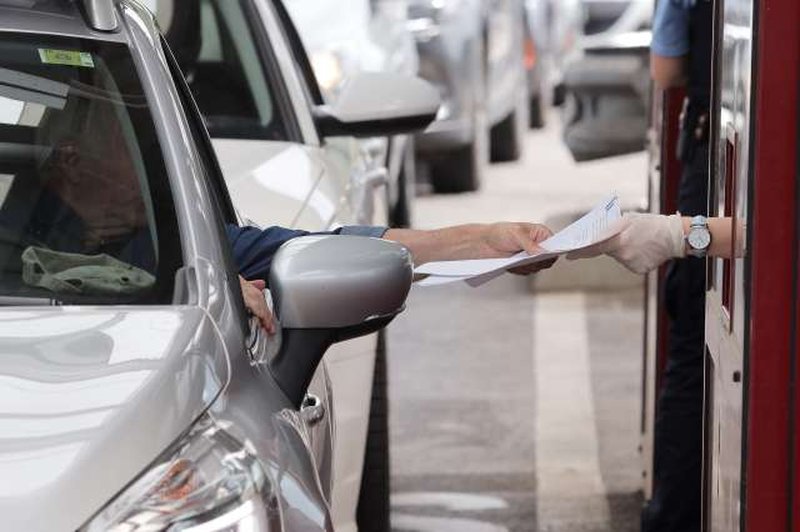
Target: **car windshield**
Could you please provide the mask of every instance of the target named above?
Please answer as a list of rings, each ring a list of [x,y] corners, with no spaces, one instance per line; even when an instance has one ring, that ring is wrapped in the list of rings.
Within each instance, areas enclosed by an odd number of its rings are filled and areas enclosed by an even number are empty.
[[[218,138],[283,140],[287,138],[285,125],[275,104],[274,92],[265,73],[249,19],[242,2],[222,0],[205,0],[170,3],[162,0],[163,4],[171,4],[179,14],[170,20],[166,38],[182,69],[212,137]]]
[[[86,40],[0,33],[0,304],[93,304],[168,303],[171,299],[175,273],[180,264],[181,250],[171,193],[153,121],[128,48],[121,44]]]

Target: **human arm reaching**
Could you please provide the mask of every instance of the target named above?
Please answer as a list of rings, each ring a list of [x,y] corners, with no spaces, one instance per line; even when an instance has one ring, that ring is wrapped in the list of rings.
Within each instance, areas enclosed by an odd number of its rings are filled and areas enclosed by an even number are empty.
[[[432,230],[388,229],[382,238],[400,243],[409,249],[417,266],[430,261],[494,258],[508,257],[522,251],[532,254],[541,251],[538,244],[553,234],[548,228],[540,224],[526,223],[503,222],[490,224],[468,224]],[[534,273],[552,265],[553,261],[533,264],[510,271],[523,275]]]
[[[569,254],[568,259],[588,258],[604,254],[608,254],[634,273],[645,273],[654,269],[670,259],[686,257],[687,253],[686,236],[690,231],[691,218],[678,215],[661,215],[637,213],[626,213],[613,229],[619,231],[616,235],[593,246]],[[733,218],[718,217],[720,218],[708,218],[708,228],[711,235],[711,242],[706,254],[711,257],[730,258],[741,257],[744,253],[744,227],[740,222],[736,228],[734,241]]]
[[[334,231],[335,234],[367,236],[387,239],[403,245],[409,249],[416,265],[438,260],[476,259],[509,257],[520,251],[537,252],[538,244],[552,234],[548,228],[540,224],[503,222],[491,224],[469,224],[431,230],[399,229],[387,229],[383,227],[363,226],[346,226]],[[239,272],[247,280],[267,280],[274,255],[282,244],[294,238],[311,234],[307,232],[276,227],[264,229],[253,227],[241,227],[230,224],[225,228]],[[527,275],[548,267],[555,261],[548,261],[509,270],[513,273]]]

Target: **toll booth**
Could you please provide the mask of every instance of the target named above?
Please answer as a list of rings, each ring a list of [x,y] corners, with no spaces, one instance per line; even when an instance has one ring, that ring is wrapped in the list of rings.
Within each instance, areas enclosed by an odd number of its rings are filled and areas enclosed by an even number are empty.
[[[715,12],[715,46],[710,204],[712,215],[732,217],[734,238],[741,238],[746,248],[744,257],[732,260],[709,260],[706,331],[703,509],[703,530],[763,532],[800,530],[800,473],[798,466],[798,411],[800,392],[797,388],[798,281],[798,103],[800,59],[800,3],[796,0],[721,0]]]
[[[800,3],[796,0],[715,0],[715,12],[711,147],[710,216],[731,217],[732,242],[740,241],[746,249],[742,257],[728,260],[709,259],[705,332],[705,372],[702,531],[800,532],[800,374],[798,334],[800,330],[800,159],[800,106]],[[648,499],[652,489],[652,435],[656,404],[666,352],[666,317],[659,310],[664,271],[649,274],[647,295],[642,433],[645,495]],[[673,157],[680,92],[655,93],[651,133],[650,212],[672,213],[681,167]]]

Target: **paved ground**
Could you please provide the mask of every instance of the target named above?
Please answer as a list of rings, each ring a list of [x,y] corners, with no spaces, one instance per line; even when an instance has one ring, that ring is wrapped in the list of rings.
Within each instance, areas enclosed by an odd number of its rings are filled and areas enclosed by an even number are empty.
[[[605,531],[622,532],[638,530],[641,474],[638,446],[640,403],[641,289],[636,286],[622,290],[585,292],[578,290],[532,293],[526,280],[508,275],[476,290],[461,285],[413,290],[408,311],[393,324],[389,331],[393,501],[393,528],[397,531],[489,532],[514,531]],[[545,220],[586,209],[610,191],[617,190],[627,206],[638,206],[644,199],[645,157],[640,155],[575,167],[553,129],[530,134],[524,162],[492,167],[482,192],[474,195],[419,197],[415,218],[418,227],[500,219]]]

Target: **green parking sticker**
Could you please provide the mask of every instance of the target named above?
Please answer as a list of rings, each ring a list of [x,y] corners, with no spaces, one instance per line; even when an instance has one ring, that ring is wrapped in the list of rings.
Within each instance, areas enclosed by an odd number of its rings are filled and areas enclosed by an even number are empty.
[[[91,54],[86,52],[71,51],[67,50],[45,49],[38,49],[41,62],[45,64],[56,65],[60,65],[90,68],[94,68],[94,63]]]

